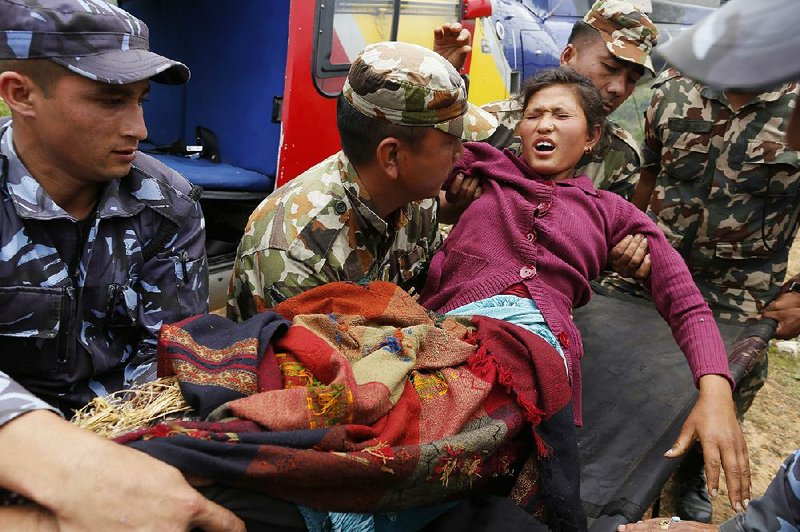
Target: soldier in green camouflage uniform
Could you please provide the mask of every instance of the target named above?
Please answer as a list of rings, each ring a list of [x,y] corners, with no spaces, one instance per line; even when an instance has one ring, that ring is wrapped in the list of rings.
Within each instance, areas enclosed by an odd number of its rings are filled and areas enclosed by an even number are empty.
[[[463,80],[446,60],[424,47],[398,42],[386,42],[369,45],[353,62],[338,104],[338,123],[343,149],[274,192],[252,214],[237,253],[229,294],[227,313],[233,319],[244,319],[287,298],[327,282],[386,280],[411,290],[422,283],[429,259],[441,243],[437,221],[437,196],[454,160],[461,156],[461,140],[483,140],[495,130],[496,122],[493,117],[468,103]],[[368,147],[366,155],[360,152],[370,141],[378,147]],[[374,131],[372,141],[359,137]]]
[[[800,91],[800,83],[790,83],[760,94],[736,110],[724,93],[692,81],[671,68],[656,79],[651,105],[647,111],[643,171],[656,177],[656,189],[650,205],[655,219],[673,245],[684,257],[709,304],[722,319],[742,321],[757,315],[777,296],[786,274],[789,248],[796,232],[800,204],[796,202],[800,179],[800,154],[786,147],[785,128]]]
[[[583,19],[576,23],[568,43],[561,56],[561,64],[570,66],[593,81],[603,95],[606,112],[611,113],[630,95],[639,79],[646,72],[655,75],[649,52],[657,41],[658,31],[648,17],[628,2],[617,0],[598,0]],[[585,155],[576,169],[576,175],[584,174],[590,177],[597,188],[611,191],[630,199],[639,176],[640,154],[637,142],[626,130],[617,124],[610,122],[609,146],[596,148],[595,152]],[[498,118],[498,130],[488,141],[496,147],[519,150],[519,138],[514,135],[514,131],[522,116],[520,103],[512,99],[485,104],[482,108]]]
[[[684,77],[671,68],[654,81],[654,94],[646,115],[644,158],[639,186],[646,191],[655,189],[650,206],[651,214],[672,244],[683,256],[697,284],[715,315],[722,320],[743,322],[756,318],[779,294],[786,271],[790,246],[797,231],[800,208],[797,197],[800,186],[800,154],[786,146],[786,128],[800,91],[800,83],[788,83],[764,93],[739,93],[714,89]],[[767,378],[766,356],[737,387],[734,397],[738,417],[742,417]],[[708,502],[708,513],[682,515],[699,521],[709,521],[711,516]]]
[[[722,320],[745,322],[758,316],[778,295],[786,273],[790,246],[796,232],[800,206],[796,201],[800,180],[800,153],[786,147],[786,127],[800,91],[800,83],[790,83],[757,95],[737,109],[730,103],[731,94],[708,87],[682,76],[671,68],[656,79],[651,104],[647,111],[642,186],[653,183],[655,188],[650,207],[656,221],[673,245],[683,256],[712,311]],[[751,384],[740,384],[737,396],[737,411],[741,416],[749,408],[756,392],[763,384],[767,374],[766,360],[750,373]]]

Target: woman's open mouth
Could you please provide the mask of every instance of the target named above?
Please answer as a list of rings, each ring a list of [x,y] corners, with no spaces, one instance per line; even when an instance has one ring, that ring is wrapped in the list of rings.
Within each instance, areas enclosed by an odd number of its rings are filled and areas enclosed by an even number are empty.
[[[546,141],[542,140],[544,141],[539,141],[534,144],[534,149],[538,152],[545,152],[545,153],[554,151],[556,147],[551,141]]]

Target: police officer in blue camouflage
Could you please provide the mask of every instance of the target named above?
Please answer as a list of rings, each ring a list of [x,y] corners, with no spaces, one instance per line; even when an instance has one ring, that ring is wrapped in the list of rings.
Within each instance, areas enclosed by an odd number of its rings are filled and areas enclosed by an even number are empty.
[[[26,519],[79,530],[164,527],[230,530],[242,526],[234,515],[202,498],[172,467],[77,429],[59,417],[95,397],[155,376],[156,342],[160,326],[208,310],[204,223],[197,193],[185,179],[136,149],[146,134],[141,105],[152,81],[175,85],[188,81],[188,67],[148,51],[148,27],[125,11],[99,0],[0,0],[0,95],[11,110],[12,119],[0,126],[0,477],[0,486],[37,504],[0,510],[0,526],[23,527]]]

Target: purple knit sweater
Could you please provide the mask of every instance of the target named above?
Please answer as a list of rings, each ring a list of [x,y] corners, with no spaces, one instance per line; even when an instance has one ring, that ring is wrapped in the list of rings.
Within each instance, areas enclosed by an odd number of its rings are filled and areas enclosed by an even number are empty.
[[[463,157],[452,171],[483,178],[483,194],[465,211],[440,250],[432,259],[427,281],[420,298],[421,305],[439,312],[446,312],[466,304],[499,294],[516,282],[525,284],[551,329],[564,347],[572,380],[576,424],[581,425],[581,380],[579,360],[583,354],[581,336],[572,319],[572,309],[586,304],[591,296],[590,280],[597,278],[607,265],[609,250],[627,235],[639,233],[647,236],[652,262],[650,280],[646,283],[658,310],[668,323],[678,344],[688,360],[695,381],[705,374],[719,374],[731,380],[724,345],[711,313],[694,283],[684,262],[654,223],[633,205],[615,194],[596,190],[587,176],[556,182],[542,179],[519,158],[507,151],[501,152],[485,143],[466,143]]]

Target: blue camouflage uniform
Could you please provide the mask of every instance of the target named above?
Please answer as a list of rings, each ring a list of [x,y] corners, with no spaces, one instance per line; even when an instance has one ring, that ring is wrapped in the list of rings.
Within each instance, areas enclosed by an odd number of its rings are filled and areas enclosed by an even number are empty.
[[[55,203],[24,166],[13,150],[13,126],[0,127],[0,150],[3,165],[0,186],[0,406],[0,426],[26,411],[49,407],[65,413],[88,402],[91,398],[155,376],[157,334],[161,326],[208,310],[208,285],[204,225],[200,204],[192,195],[193,188],[184,178],[147,155],[138,152],[129,175],[105,184],[93,216],[78,222]]]
[[[722,532],[749,532],[754,531],[773,532],[795,532],[800,530],[800,449],[784,461],[778,473],[768,487],[764,496],[754,500],[748,505],[746,512],[737,514],[730,519],[722,523],[718,529]]]

